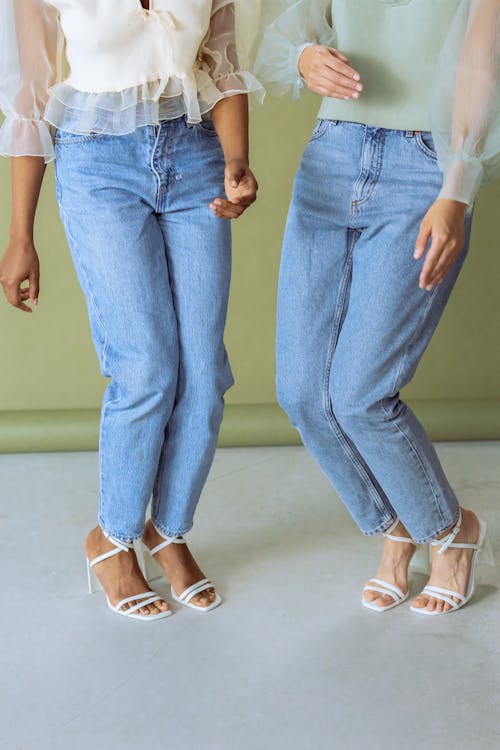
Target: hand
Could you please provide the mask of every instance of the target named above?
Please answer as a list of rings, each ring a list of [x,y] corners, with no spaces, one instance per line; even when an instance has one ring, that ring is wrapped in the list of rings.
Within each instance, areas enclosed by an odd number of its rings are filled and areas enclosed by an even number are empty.
[[[303,50],[298,63],[299,70],[307,85],[308,89],[315,93],[332,98],[347,100],[352,98],[357,99],[363,89],[363,85],[360,81],[360,74],[350,66],[349,59],[336,49],[316,45],[311,45]]]
[[[246,161],[234,160],[227,163],[225,173],[225,189],[227,200],[220,198],[215,199],[210,205],[210,207],[216,216],[226,219],[234,219],[239,218],[250,205],[255,202],[258,188],[257,182]]]
[[[414,257],[418,260],[423,257],[430,239],[431,243],[419,278],[419,286],[429,291],[442,282],[465,244],[464,219],[467,206],[463,203],[447,199],[438,199],[431,207],[424,218],[421,225],[415,248]]]
[[[11,240],[0,263],[0,280],[6,297],[10,304],[28,313],[32,313],[32,309],[26,303],[29,299],[34,306],[38,305],[39,286],[39,261],[37,253],[31,240]],[[24,281],[28,281],[28,286],[22,287]]]

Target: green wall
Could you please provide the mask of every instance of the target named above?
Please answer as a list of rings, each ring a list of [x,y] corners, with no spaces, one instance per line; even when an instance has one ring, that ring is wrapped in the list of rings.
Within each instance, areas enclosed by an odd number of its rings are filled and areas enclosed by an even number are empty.
[[[69,257],[54,197],[52,168],[49,168],[40,206],[37,225],[37,244],[42,264],[42,283],[39,309],[31,317],[13,309],[2,299],[0,305],[2,356],[0,400],[0,446],[1,450],[80,449],[96,447],[97,411],[105,383],[100,376],[87,325],[85,307]],[[286,420],[275,404],[274,383],[274,354],[275,296],[281,236],[294,172],[313,123],[317,102],[310,96],[298,103],[269,100],[263,109],[253,114],[253,165],[261,184],[259,203],[234,226],[234,272],[226,341],[237,383],[228,396],[221,444],[265,444],[297,441]],[[406,395],[435,439],[500,438],[500,211],[500,184],[485,188],[478,203],[470,256],[439,329]],[[9,161],[0,159],[0,241],[3,247],[7,239],[9,208]]]

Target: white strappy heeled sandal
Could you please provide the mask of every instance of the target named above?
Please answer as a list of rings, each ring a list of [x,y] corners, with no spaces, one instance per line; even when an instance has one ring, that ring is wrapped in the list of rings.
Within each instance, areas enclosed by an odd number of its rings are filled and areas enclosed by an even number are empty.
[[[148,615],[137,613],[140,608],[164,599],[154,591],[148,590],[148,591],[124,598],[115,605],[112,605],[106,594],[106,600],[109,607],[115,613],[132,619],[136,619],[145,621],[162,619],[171,615],[173,611],[169,609],[152,615]],[[102,588],[94,570],[95,565],[123,551],[128,552],[134,549],[134,544],[122,542],[106,534],[106,538],[115,546],[115,548],[98,556],[92,560],[87,560],[87,570],[89,593],[91,594]],[[124,605],[136,600],[136,604],[123,610]]]
[[[474,593],[476,568],[481,561],[487,564],[494,564],[493,556],[487,534],[486,522],[478,518],[479,524],[479,535],[476,543],[458,543],[454,541],[461,528],[462,520],[462,515],[460,510],[459,519],[454,529],[444,538],[431,542],[430,547],[440,547],[438,554],[442,554],[449,548],[474,549],[471,562],[471,566],[467,588],[465,595],[453,590],[431,585],[425,585],[422,593],[451,605],[451,609],[441,611],[429,610],[425,607],[420,608],[411,606],[412,611],[425,615],[440,615],[452,613],[463,607],[472,597]],[[453,600],[458,598],[458,602]]]
[[[146,554],[144,556],[144,572],[146,579],[150,582],[159,578],[166,578],[166,574],[164,570],[154,557],[160,551],[171,544],[186,544],[184,537],[164,537],[161,533],[160,535],[165,540],[151,549],[146,544],[142,544],[143,550]],[[188,587],[178,596],[171,584],[171,594],[173,599],[177,602],[198,611],[207,612],[214,609],[221,604],[222,599],[216,591],[216,599],[210,604],[204,607],[190,603],[195,596],[210,588],[215,588],[212,582],[208,578],[204,578]]]
[[[369,602],[362,598],[362,604],[369,609],[379,612],[385,612],[401,604],[408,599],[409,591],[405,594],[400,588],[381,579],[377,578],[371,578],[364,588],[364,591],[374,591],[393,598],[393,603],[383,606],[376,605],[376,601]],[[396,536],[392,534],[399,522],[397,518],[392,525],[383,534],[383,536],[396,542],[413,544],[416,546],[411,538]],[[428,567],[424,556],[418,560],[416,565],[419,569]],[[416,552],[411,561],[417,556]]]

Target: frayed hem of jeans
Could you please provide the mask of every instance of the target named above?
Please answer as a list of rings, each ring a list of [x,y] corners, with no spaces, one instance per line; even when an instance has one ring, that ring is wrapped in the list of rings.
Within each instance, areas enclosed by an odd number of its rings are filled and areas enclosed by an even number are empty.
[[[175,530],[167,529],[161,525],[157,523],[154,519],[150,519],[154,528],[160,536],[167,538],[174,537],[179,537],[183,536],[189,532],[193,528],[193,524],[186,528],[182,530]]]
[[[436,540],[440,537],[447,531],[451,532],[456,525],[459,519],[460,515],[460,508],[453,520],[449,523],[447,523],[435,532],[427,536],[421,540],[413,538],[414,544],[428,544]]]
[[[130,544],[142,537],[143,533],[142,530],[139,534],[127,535],[110,529],[105,525],[101,519],[98,519],[98,523],[101,529],[105,536],[109,536],[123,543]]]

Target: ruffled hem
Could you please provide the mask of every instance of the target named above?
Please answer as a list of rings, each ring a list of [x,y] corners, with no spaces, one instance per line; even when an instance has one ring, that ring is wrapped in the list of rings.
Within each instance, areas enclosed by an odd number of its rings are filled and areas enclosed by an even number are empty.
[[[265,92],[261,84],[251,73],[244,71],[227,75],[214,81],[206,71],[197,68],[192,79],[170,78],[166,84],[161,80],[144,83],[119,92],[96,93],[80,91],[66,82],[57,84],[50,89],[44,119],[58,129],[78,134],[101,133],[112,135],[123,135],[133,132],[139,127],[158,124],[163,121],[186,116],[190,124],[198,123],[223,98],[238,94],[250,94],[259,101],[263,100]]]
[[[9,116],[0,127],[0,155],[13,157],[28,156],[43,157],[46,164],[54,159],[53,133],[45,121]]]

